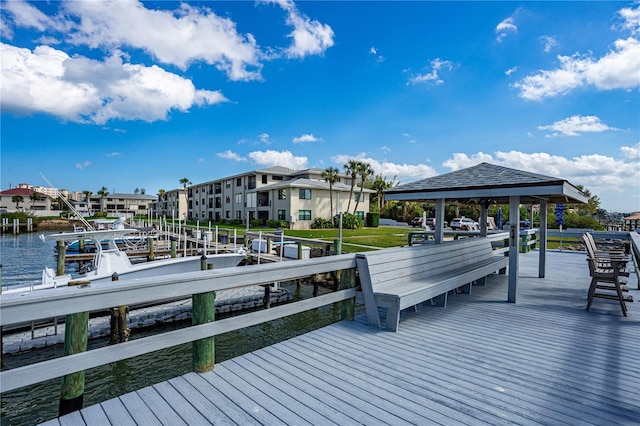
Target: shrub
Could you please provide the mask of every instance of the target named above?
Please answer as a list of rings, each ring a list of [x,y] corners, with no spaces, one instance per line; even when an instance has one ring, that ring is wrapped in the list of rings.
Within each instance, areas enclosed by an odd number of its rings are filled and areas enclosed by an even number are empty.
[[[289,228],[289,224],[287,221],[273,220],[268,220],[267,223],[267,227],[272,228],[279,228],[277,227],[284,228]]]
[[[378,227],[379,225],[380,213],[373,212],[369,212],[366,216],[366,223],[368,227]]]
[[[344,213],[342,220],[342,225],[344,229],[359,229],[363,227],[363,220],[359,217],[353,214],[349,213]],[[339,223],[339,217],[335,217],[335,227],[339,226],[338,221]]]
[[[311,229],[324,229],[331,228],[332,224],[330,219],[325,219],[318,217],[316,218],[315,218],[311,225]]]

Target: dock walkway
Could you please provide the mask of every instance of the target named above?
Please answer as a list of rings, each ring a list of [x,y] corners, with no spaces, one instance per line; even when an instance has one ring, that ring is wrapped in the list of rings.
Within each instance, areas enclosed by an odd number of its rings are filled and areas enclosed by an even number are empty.
[[[215,371],[202,374],[191,373],[104,402],[46,423],[50,425],[141,424],[188,424],[345,425],[464,424],[475,425],[548,424],[640,425],[640,305],[636,273],[627,280],[636,303],[628,303],[629,317],[623,317],[616,301],[596,300],[590,312],[585,311],[589,278],[585,253],[549,252],[547,259],[547,279],[538,279],[537,251],[521,255],[517,304],[505,303],[507,276],[491,275],[485,287],[474,287],[470,295],[455,294],[444,309],[423,303],[417,312],[403,310],[399,332],[380,331],[365,324],[364,318],[351,322],[343,321],[215,365]]]

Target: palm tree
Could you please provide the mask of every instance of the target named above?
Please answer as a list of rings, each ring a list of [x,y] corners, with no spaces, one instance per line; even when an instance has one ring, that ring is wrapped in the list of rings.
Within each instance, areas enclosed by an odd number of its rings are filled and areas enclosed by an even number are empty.
[[[354,208],[354,215],[355,215],[359,203],[362,198],[363,191],[365,183],[369,176],[372,176],[374,172],[370,164],[365,162],[359,162],[357,171],[361,179],[361,183],[359,195]]]
[[[186,191],[186,188],[187,186],[192,184],[192,182],[186,177],[184,177],[179,180],[179,181],[183,186],[183,187]]]
[[[31,207],[33,210],[35,202],[38,201],[42,200],[42,199],[41,195],[37,192],[34,191],[29,197],[31,201]]]
[[[394,179],[390,181],[387,181],[386,178],[381,175],[377,175],[374,180],[371,184],[371,189],[375,190],[376,194],[378,207],[380,212],[382,212],[385,203],[384,196],[384,190],[390,189],[394,186],[395,178],[396,178],[394,175]]]
[[[20,209],[19,208],[19,204],[24,201],[24,200],[23,196],[19,195],[15,195],[11,197],[11,201],[15,203],[16,203],[16,210]]]
[[[330,199],[330,211],[331,219],[333,222],[333,205],[332,192],[333,184],[337,183],[338,178],[339,170],[333,167],[329,167],[322,172],[321,176],[325,181],[329,183]]]
[[[158,198],[160,201],[163,200],[164,196],[166,193],[167,192],[163,189],[159,189],[157,193],[158,197]]]
[[[358,161],[354,160],[350,160],[344,165],[345,173],[351,177],[351,185],[348,204],[347,210],[347,214],[350,208],[350,205],[357,176],[358,172]]]
[[[107,187],[103,186],[97,193],[101,198],[102,201],[107,195],[109,195],[109,191],[108,191]],[[104,204],[105,203],[101,202],[101,211],[103,211]]]
[[[88,190],[86,190],[82,191],[82,193],[85,197],[85,201],[87,204],[88,206],[90,199],[90,198],[93,194],[93,192]]]

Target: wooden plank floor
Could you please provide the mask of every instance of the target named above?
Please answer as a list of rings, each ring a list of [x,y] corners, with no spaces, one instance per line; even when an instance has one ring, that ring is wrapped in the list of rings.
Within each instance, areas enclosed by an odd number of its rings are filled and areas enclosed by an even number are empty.
[[[623,317],[617,302],[596,298],[590,312],[584,311],[589,280],[585,254],[550,252],[546,279],[537,279],[537,251],[521,256],[517,304],[506,304],[506,276],[493,275],[486,287],[474,287],[471,294],[451,295],[446,309],[424,304],[417,311],[403,311],[398,333],[376,330],[359,320],[338,323],[216,365],[214,372],[203,374],[190,373],[47,422],[51,424],[176,425],[180,424],[349,425],[457,424],[640,425],[640,294],[635,273],[629,278],[635,303],[628,304],[629,317]]]

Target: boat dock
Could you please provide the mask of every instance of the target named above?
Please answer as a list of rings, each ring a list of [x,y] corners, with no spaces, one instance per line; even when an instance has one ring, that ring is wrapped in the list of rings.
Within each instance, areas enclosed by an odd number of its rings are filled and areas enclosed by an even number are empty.
[[[393,424],[549,424],[640,424],[640,303],[628,303],[628,317],[623,316],[616,301],[597,300],[589,311],[585,310],[590,279],[584,252],[548,252],[546,278],[538,278],[538,250],[520,255],[518,303],[506,303],[507,275],[492,274],[485,286],[475,286],[470,294],[452,294],[446,308],[422,304],[417,311],[404,310],[397,334],[369,326],[360,314],[354,321],[343,321],[215,365],[213,372],[191,373],[91,406],[45,423],[49,425],[140,424],[291,424]],[[637,271],[633,270],[628,279],[629,293],[639,300]]]

